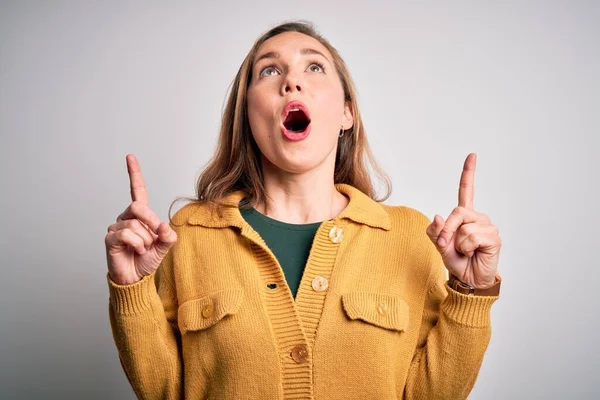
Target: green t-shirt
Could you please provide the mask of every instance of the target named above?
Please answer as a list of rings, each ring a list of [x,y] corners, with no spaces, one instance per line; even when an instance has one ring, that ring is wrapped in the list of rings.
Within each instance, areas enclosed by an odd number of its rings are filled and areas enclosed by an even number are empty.
[[[285,223],[271,218],[262,214],[253,208],[240,210],[243,217],[248,223],[263,239],[269,248],[274,254],[282,268],[286,280],[295,299],[297,292],[309,254],[315,234],[321,223],[320,222],[307,224],[295,224]]]

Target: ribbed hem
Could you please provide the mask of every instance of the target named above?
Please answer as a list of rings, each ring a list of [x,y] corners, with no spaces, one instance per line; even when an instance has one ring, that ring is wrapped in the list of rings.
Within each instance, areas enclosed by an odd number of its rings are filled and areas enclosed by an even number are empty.
[[[154,277],[155,273],[145,276],[139,281],[130,285],[120,285],[111,280],[107,272],[107,279],[109,287],[109,301],[115,312],[119,314],[132,315],[141,313],[150,309],[152,297],[157,295],[154,281]]]
[[[452,289],[446,284],[448,295],[441,304],[441,311],[451,319],[460,324],[472,327],[482,328],[490,326],[490,311],[492,305],[500,296],[479,296],[462,294]]]

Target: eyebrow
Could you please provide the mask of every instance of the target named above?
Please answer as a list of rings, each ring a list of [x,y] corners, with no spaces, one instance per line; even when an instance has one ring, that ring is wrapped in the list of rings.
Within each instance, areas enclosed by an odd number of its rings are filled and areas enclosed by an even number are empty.
[[[280,54],[279,53],[275,51],[271,51],[263,54],[257,58],[254,64],[256,65],[260,61],[264,59],[280,58]],[[329,63],[329,59],[321,52],[317,50],[310,48],[303,48],[300,52],[301,55],[319,55],[326,59]]]

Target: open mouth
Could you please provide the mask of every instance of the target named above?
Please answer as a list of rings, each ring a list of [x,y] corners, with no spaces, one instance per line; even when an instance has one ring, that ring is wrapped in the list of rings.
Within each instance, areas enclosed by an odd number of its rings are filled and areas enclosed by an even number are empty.
[[[308,126],[311,122],[309,118],[303,110],[299,108],[292,108],[288,113],[283,123],[284,127],[291,132],[297,133],[305,131]]]

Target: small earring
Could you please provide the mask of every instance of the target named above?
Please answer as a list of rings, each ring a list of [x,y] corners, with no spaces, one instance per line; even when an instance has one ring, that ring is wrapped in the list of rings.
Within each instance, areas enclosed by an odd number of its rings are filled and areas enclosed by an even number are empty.
[[[344,136],[345,132],[343,128],[343,125],[342,125],[340,130],[339,137],[340,138],[342,138]]]

